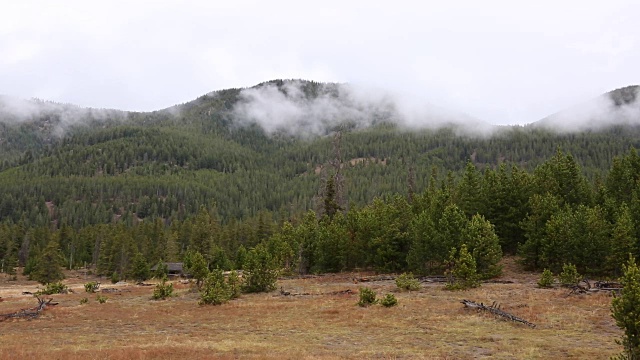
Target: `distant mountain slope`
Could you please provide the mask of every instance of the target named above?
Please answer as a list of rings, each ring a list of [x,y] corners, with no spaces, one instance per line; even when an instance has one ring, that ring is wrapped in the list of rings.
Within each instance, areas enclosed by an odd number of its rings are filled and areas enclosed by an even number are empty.
[[[600,96],[549,116],[533,124],[533,126],[548,128],[553,130],[566,132],[570,131],[574,132],[579,131],[599,130],[607,128],[614,125],[628,125],[635,126],[640,125],[640,101],[638,101],[638,95],[640,92],[640,86],[635,85],[621,88],[611,91]]]
[[[202,205],[216,204],[220,215],[226,220],[254,215],[264,209],[285,214],[301,212],[315,207],[314,198],[322,189],[323,180],[339,168],[346,180],[345,197],[351,206],[363,205],[375,197],[407,192],[408,175],[414,173],[417,192],[425,188],[433,168],[439,169],[439,178],[444,179],[447,171],[459,172],[469,160],[482,169],[507,162],[530,170],[553,155],[558,147],[573,154],[591,178],[608,170],[614,156],[627,152],[630,146],[640,147],[640,127],[626,122],[585,132],[555,132],[544,126],[491,127],[471,118],[431,106],[411,106],[377,92],[367,93],[337,84],[276,80],[247,89],[230,89],[213,92],[190,102],[154,112],[142,113],[88,109],[38,101],[4,102],[0,110],[0,186],[3,190],[0,206],[0,221],[26,218],[33,223],[63,222],[78,226],[120,219],[126,221],[159,216],[166,219],[189,217]],[[611,92],[623,109],[636,107],[637,87]],[[340,141],[333,135],[340,131]]]

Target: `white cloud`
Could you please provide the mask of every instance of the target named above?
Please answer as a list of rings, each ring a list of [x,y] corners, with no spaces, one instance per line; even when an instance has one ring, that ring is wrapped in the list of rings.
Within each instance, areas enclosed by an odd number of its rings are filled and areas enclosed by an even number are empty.
[[[190,100],[210,91],[230,87],[246,87],[274,78],[305,78],[322,81],[364,83],[404,93],[496,123],[520,123],[534,121],[551,113],[617,87],[640,82],[640,48],[634,37],[637,32],[635,14],[640,13],[640,4],[634,1],[540,1],[528,3],[495,0],[434,2],[326,1],[320,3],[240,1],[227,2],[207,1],[114,1],[99,3],[80,1],[58,3],[27,0],[3,4],[0,19],[0,92],[27,98],[39,94],[52,100],[77,103],[84,106],[153,110]]]

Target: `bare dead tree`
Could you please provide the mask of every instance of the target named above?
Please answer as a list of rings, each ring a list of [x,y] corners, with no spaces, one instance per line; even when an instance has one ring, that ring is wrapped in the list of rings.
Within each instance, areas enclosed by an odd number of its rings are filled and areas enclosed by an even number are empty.
[[[16,312],[4,314],[0,314],[0,322],[5,321],[9,319],[18,319],[22,318],[31,319],[37,318],[47,307],[51,306],[58,305],[58,303],[54,303],[52,298],[47,299],[49,300],[42,299],[37,296],[35,296],[38,301],[38,305],[34,307],[26,309],[22,309]]]
[[[536,325],[525,320],[512,314],[506,312],[500,309],[500,306],[495,303],[489,306],[482,303],[477,303],[473,301],[466,300],[462,300],[461,303],[465,305],[465,307],[473,308],[482,311],[486,311],[490,313],[503,318],[507,320],[524,324],[535,329]]]

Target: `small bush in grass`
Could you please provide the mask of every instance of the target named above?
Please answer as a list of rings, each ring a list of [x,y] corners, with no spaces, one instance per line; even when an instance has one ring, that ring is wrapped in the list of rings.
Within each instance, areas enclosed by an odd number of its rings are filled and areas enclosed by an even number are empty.
[[[166,277],[163,277],[161,283],[157,284],[154,290],[152,297],[155,300],[163,300],[169,297],[173,296],[173,290],[174,292],[173,284],[171,283],[167,284],[166,281]]]
[[[367,307],[375,304],[379,301],[376,298],[376,292],[375,292],[370,288],[366,287],[362,287],[359,291],[359,302],[356,304],[362,307]]]
[[[479,276],[476,267],[476,262],[471,253],[469,253],[466,245],[462,244],[459,251],[455,248],[452,249],[449,255],[449,263],[453,264],[452,269],[448,270],[447,273],[449,280],[445,287],[448,290],[464,290],[480,286]]]
[[[45,288],[37,292],[38,295],[46,295],[59,294],[63,294],[68,292],[68,287],[60,282],[56,282],[54,283],[49,283],[45,285]]]
[[[113,284],[114,284],[120,281],[120,277],[118,273],[114,271],[112,274],[110,279]]]
[[[548,269],[544,269],[540,279],[537,283],[539,287],[544,288],[550,288],[552,287],[555,280],[552,272]]]
[[[108,298],[105,296],[98,295],[96,298],[97,301],[101,304],[103,304],[107,302]]]
[[[231,299],[231,291],[229,285],[225,280],[222,270],[217,269],[209,273],[205,280],[200,292],[200,299],[199,303],[202,305],[220,305],[225,303]]]
[[[227,278],[227,283],[229,290],[230,299],[235,299],[240,297],[242,290],[242,280],[236,270],[230,272]]]
[[[86,297],[81,299],[79,300],[81,301],[79,301],[81,305],[83,304],[87,304],[89,301],[90,300]]]
[[[90,293],[95,293],[98,288],[99,288],[100,284],[97,282],[89,282],[85,284],[84,285],[85,292]]]
[[[385,307],[392,307],[397,305],[397,300],[393,294],[387,294],[380,302],[381,305]]]
[[[575,266],[576,265],[568,264],[563,264],[562,272],[559,275],[559,280],[562,286],[568,287],[576,285],[582,279]]]
[[[412,273],[403,273],[394,280],[398,288],[402,290],[415,291],[420,289],[420,282],[414,277]]]

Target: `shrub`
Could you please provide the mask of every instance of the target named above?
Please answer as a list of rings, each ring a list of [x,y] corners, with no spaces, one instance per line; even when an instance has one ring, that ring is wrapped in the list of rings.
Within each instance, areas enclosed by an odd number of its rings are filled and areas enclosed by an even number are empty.
[[[96,298],[97,301],[101,304],[103,304],[107,302],[108,298],[105,296],[98,295]]]
[[[152,297],[155,300],[163,300],[169,297],[173,296],[173,290],[174,292],[173,284],[171,283],[167,284],[166,281],[166,277],[162,279],[161,283],[157,284],[154,290]]]
[[[276,283],[278,275],[278,265],[276,259],[271,255],[263,244],[259,244],[247,254],[245,261],[244,268],[245,280],[243,286],[243,291],[248,293],[259,292],[267,292],[276,288]]]
[[[100,283],[96,282],[89,282],[85,284],[84,285],[85,292],[90,293],[95,293],[98,289],[100,285]]]
[[[118,273],[114,271],[112,274],[110,279],[113,284],[114,284],[120,281],[120,277]]]
[[[380,302],[381,305],[385,307],[392,307],[397,305],[397,300],[393,294],[387,294]]]
[[[544,288],[550,288],[552,287],[555,280],[552,272],[548,269],[544,269],[540,279],[537,283],[539,287]]]
[[[209,274],[205,280],[200,293],[200,299],[199,303],[202,305],[220,305],[225,303],[231,299],[231,291],[229,286],[225,280],[221,269],[216,269]]]
[[[463,290],[480,286],[479,276],[476,270],[476,263],[474,257],[467,251],[467,247],[464,243],[458,252],[454,247],[451,251],[449,257],[449,262],[453,264],[453,268],[447,273],[452,276],[446,286],[446,289],[451,290]],[[456,259],[456,251],[458,255]]]
[[[576,285],[581,279],[581,277],[577,270],[575,265],[569,264],[563,264],[562,271],[559,275],[559,280],[562,286],[570,287]]]
[[[242,286],[242,280],[236,270],[230,272],[227,278],[227,282],[229,290],[230,298],[231,299],[239,298],[241,294]]]
[[[90,300],[86,297],[85,297],[81,299],[80,298],[80,302],[81,306],[83,304],[87,304],[89,301]]]
[[[359,302],[356,304],[362,307],[367,307],[375,304],[379,301],[376,298],[376,294],[371,288],[365,287],[361,287],[359,290]]]
[[[68,292],[68,287],[60,282],[56,282],[54,283],[50,283],[45,285],[45,288],[37,292],[38,295],[46,295],[59,294],[63,294]]]
[[[421,286],[419,280],[415,279],[412,273],[403,273],[394,280],[398,288],[402,290],[413,291],[419,290]]]

